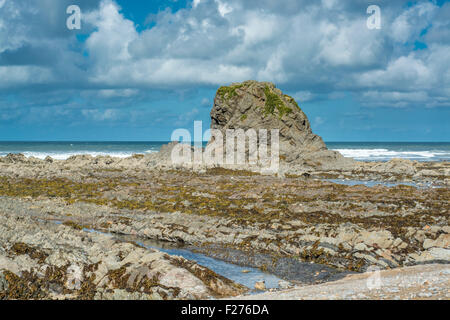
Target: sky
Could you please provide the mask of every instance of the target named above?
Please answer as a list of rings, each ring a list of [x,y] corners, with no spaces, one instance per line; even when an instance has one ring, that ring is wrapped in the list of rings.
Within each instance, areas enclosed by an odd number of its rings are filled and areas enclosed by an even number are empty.
[[[213,105],[215,93],[220,86],[251,79],[272,82],[284,92],[294,97],[310,120],[313,131],[328,141],[450,141],[450,1],[438,1],[357,0],[351,1],[325,0],[320,1],[284,0],[165,0],[0,0],[0,140],[69,141],[168,141],[176,128],[193,129],[194,120],[201,120],[205,131],[209,126],[209,113]],[[68,29],[66,20],[72,16],[65,11],[71,5],[77,5],[81,12],[80,29]],[[380,28],[369,28],[366,20],[374,18],[366,11],[371,4],[380,8]]]

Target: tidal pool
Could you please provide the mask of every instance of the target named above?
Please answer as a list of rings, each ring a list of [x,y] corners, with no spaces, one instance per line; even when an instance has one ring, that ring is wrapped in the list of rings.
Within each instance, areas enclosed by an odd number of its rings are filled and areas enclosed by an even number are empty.
[[[102,234],[124,242],[133,242],[142,247],[150,249],[156,249],[169,255],[180,256],[186,259],[191,260],[213,271],[222,276],[248,287],[252,291],[249,293],[257,293],[258,291],[254,289],[256,282],[264,281],[266,289],[279,289],[279,282],[305,285],[336,280],[341,278],[350,273],[337,270],[323,265],[312,263],[299,261],[298,259],[283,257],[279,258],[276,263],[273,263],[273,256],[262,254],[252,254],[233,249],[224,249],[216,246],[213,251],[206,249],[169,242],[142,238],[134,236],[105,232],[94,229],[84,228],[85,232]],[[59,220],[44,220],[57,224],[62,224],[63,222]],[[265,271],[258,269],[264,265]],[[202,249],[207,254],[201,253]]]
[[[246,267],[231,263],[222,260],[207,256],[201,253],[198,253],[173,243],[139,238],[132,236],[107,233],[92,229],[85,228],[84,231],[104,234],[121,241],[134,242],[142,247],[150,249],[156,249],[169,255],[180,256],[186,259],[191,260],[227,278],[243,285],[254,291],[255,282],[264,281],[267,289],[275,289],[279,287],[279,283],[282,279],[270,273],[261,271],[257,268],[251,267]]]
[[[426,183],[404,182],[390,182],[384,181],[368,180],[336,179],[324,179],[324,181],[351,186],[358,185],[364,185],[369,187],[373,187],[379,185],[390,187],[401,185],[412,186],[418,188],[426,188],[435,187],[430,183]]]

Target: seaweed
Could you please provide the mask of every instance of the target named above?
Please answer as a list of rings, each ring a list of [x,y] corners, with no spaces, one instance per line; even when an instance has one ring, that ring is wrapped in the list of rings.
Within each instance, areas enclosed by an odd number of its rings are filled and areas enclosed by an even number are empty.
[[[14,254],[18,255],[22,255],[26,254],[26,255],[30,256],[31,259],[38,260],[39,263],[43,263],[48,256],[48,254],[27,244],[20,242],[16,243],[15,242],[9,251]]]

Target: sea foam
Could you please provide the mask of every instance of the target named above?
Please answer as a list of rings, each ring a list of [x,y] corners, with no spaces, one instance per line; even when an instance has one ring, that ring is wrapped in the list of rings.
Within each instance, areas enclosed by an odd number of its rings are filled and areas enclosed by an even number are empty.
[[[347,149],[333,149],[339,152],[344,156],[353,158],[357,160],[388,160],[396,158],[408,159],[413,160],[420,160],[424,161],[429,160],[435,160],[449,158],[450,156],[450,152],[446,151],[439,150],[435,150],[411,151],[396,151],[385,149],[354,149],[351,148]]]

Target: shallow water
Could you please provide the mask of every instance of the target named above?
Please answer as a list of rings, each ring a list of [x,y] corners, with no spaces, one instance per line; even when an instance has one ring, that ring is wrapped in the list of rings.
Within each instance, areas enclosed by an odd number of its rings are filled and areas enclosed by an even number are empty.
[[[371,180],[358,180],[348,179],[350,180],[344,179],[323,179],[324,181],[328,181],[333,183],[346,185],[351,186],[360,185],[364,185],[370,187],[378,186],[379,185],[383,186],[390,187],[401,185],[412,186],[418,188],[427,188],[432,187],[434,186],[430,183],[426,183],[420,182],[422,183],[408,182],[391,182]]]
[[[162,247],[153,241],[153,245],[149,244],[148,240],[137,242],[138,244],[147,248],[153,248],[172,255],[182,256],[186,259],[194,261],[203,266],[229,279],[246,286],[251,289],[253,289],[257,281],[265,281],[266,288],[279,288],[278,282],[283,279],[281,279],[274,275],[262,271],[256,268],[244,267],[213,258],[208,256],[185,249],[178,249],[174,248],[170,249]]]
[[[283,279],[267,272],[263,272],[257,268],[245,267],[234,264],[210,257],[200,253],[197,253],[187,249],[168,242],[159,241],[137,238],[133,236],[106,233],[97,230],[84,228],[83,230],[87,232],[98,233],[110,236],[116,239],[123,241],[134,242],[143,247],[150,249],[156,249],[171,255],[180,256],[186,259],[191,260],[227,278],[243,285],[253,290],[256,282],[261,281],[265,281],[265,285],[267,289],[275,289],[279,287],[279,281]]]

